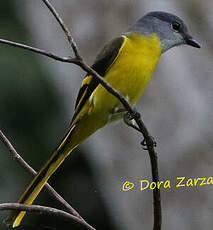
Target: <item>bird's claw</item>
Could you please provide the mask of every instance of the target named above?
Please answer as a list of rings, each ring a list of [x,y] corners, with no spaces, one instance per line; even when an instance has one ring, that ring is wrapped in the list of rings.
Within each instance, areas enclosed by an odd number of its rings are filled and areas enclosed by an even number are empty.
[[[145,150],[148,150],[148,146],[156,148],[154,147],[157,147],[157,143],[152,136],[149,136],[149,139],[147,144],[145,139],[143,139],[143,142],[142,140],[141,145],[144,147],[141,147]]]
[[[134,112],[129,113],[131,112],[128,112],[125,114],[126,118],[127,119],[131,121],[131,120],[136,119],[141,117],[140,113],[135,110],[132,111]]]

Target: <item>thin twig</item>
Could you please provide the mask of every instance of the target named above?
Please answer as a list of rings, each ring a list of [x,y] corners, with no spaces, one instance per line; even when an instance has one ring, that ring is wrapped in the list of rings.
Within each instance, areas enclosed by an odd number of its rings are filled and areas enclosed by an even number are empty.
[[[68,41],[72,48],[74,52],[76,58],[80,60],[82,60],[81,56],[79,54],[77,46],[68,28],[58,13],[48,0],[42,0],[44,3],[48,8],[58,22],[64,32],[67,37]]]
[[[55,60],[63,62],[74,63],[76,59],[75,58],[65,57],[61,57],[50,52],[42,50],[42,49],[37,48],[23,44],[7,40],[4,39],[0,39],[0,43],[6,44],[12,46],[20,48],[40,54],[44,56],[46,56]]]
[[[0,129],[0,139],[8,149],[12,158],[13,159],[17,161],[26,171],[33,175],[36,175],[37,173],[30,165],[29,166],[25,160],[21,157],[8,139]],[[63,199],[63,197],[59,194],[47,183],[45,185],[45,189],[49,192],[51,196],[60,202],[65,207],[68,212],[80,219],[81,219],[82,224],[84,224],[87,228],[91,230],[92,229],[94,230],[94,228],[87,223],[80,215],[67,201]]]
[[[156,183],[159,182],[158,163],[157,153],[154,148],[154,143],[153,139],[150,135],[145,125],[141,119],[141,117],[137,117],[135,120],[139,128],[143,134],[147,147],[148,152],[149,154],[151,165],[152,177],[152,181]],[[153,191],[153,201],[154,217],[154,221],[153,230],[159,230],[161,229],[162,219],[161,202],[160,189],[159,189],[156,187]]]
[[[37,213],[41,215],[44,214],[54,216],[58,218],[61,218],[66,219],[70,221],[74,221],[80,223],[78,224],[83,224],[82,221],[82,220],[75,216],[61,210],[55,208],[43,206],[37,205],[27,205],[16,203],[3,203],[1,204],[0,205],[0,210],[17,210],[24,211],[33,212]],[[93,228],[89,228],[94,230],[96,230]]]

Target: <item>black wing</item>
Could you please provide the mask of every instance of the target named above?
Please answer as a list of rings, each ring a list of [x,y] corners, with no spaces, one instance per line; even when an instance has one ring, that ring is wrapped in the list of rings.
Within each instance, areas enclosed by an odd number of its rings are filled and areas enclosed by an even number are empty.
[[[118,37],[113,40],[104,46],[104,47],[100,53],[98,54],[94,64],[90,67],[94,70],[101,76],[104,77],[109,68],[112,64],[116,58],[121,48],[124,41],[124,37]],[[75,107],[75,112],[72,121],[73,121],[91,95],[98,85],[99,84],[97,80],[93,77],[90,75],[86,75],[82,83],[82,85],[79,91],[76,102]]]

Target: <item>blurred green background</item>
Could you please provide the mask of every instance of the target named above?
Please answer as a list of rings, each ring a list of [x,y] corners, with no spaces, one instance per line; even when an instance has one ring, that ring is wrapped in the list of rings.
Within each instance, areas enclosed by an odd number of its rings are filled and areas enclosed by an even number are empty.
[[[70,29],[87,63],[92,64],[96,54],[105,42],[118,35],[148,11],[155,10],[162,10],[174,13],[183,18],[188,25],[192,35],[202,44],[202,49],[198,50],[188,47],[178,47],[163,55],[150,83],[137,107],[142,113],[143,119],[158,144],[160,174],[163,181],[167,179],[174,184],[178,176],[184,176],[188,178],[213,176],[213,159],[212,155],[213,145],[213,73],[213,43],[212,39],[213,17],[213,2],[209,0],[202,1],[194,0],[183,1],[173,0],[162,0],[157,2],[153,0],[132,1],[128,0],[107,1],[103,0],[65,0],[57,1],[52,2]],[[50,180],[51,185],[93,226],[99,229],[152,229],[152,194],[149,190],[140,192],[137,185],[133,191],[125,192],[121,191],[122,183],[128,180],[138,185],[141,179],[150,179],[150,167],[148,154],[140,148],[140,136],[121,122],[100,130],[79,147]],[[76,66],[62,63],[16,48],[0,44],[0,127],[11,141],[17,150],[35,169],[39,169],[60,141],[70,124],[75,100],[84,72]],[[42,2],[30,0],[7,0],[0,3],[0,38],[11,40],[50,50],[63,56],[71,55],[72,53],[60,28]],[[212,209],[213,185],[209,186],[178,189],[174,186],[168,190],[162,189],[163,229],[213,229]],[[16,201],[32,177],[9,157],[8,151],[0,142],[0,203]],[[19,229],[85,229],[80,225],[45,216],[28,215]],[[34,203],[62,208],[50,196],[44,190]],[[3,211],[0,215],[0,230],[8,229],[1,223],[7,212]]]

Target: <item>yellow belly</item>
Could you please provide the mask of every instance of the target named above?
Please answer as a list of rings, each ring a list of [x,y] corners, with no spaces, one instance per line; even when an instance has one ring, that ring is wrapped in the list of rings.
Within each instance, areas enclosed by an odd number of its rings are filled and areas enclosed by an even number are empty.
[[[138,101],[151,77],[152,74],[161,55],[161,50],[160,43],[156,35],[146,37],[134,33],[128,37],[124,36],[125,40],[118,55],[118,56],[106,74],[105,79],[109,84],[123,94],[129,101],[132,106]],[[95,110],[101,109],[102,112],[105,109],[106,113],[113,111],[114,107],[121,107],[120,103],[114,96],[108,93],[100,84],[93,93],[91,98],[94,105]]]

